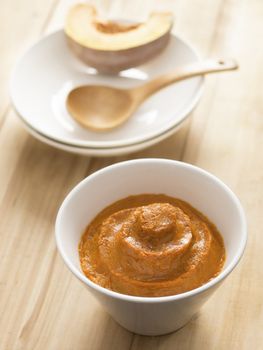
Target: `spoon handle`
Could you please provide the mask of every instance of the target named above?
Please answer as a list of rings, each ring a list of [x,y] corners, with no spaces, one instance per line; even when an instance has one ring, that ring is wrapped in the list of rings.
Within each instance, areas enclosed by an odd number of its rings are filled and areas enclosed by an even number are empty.
[[[142,101],[150,95],[164,87],[179,81],[187,79],[193,77],[201,75],[238,69],[238,65],[236,61],[232,59],[210,59],[201,62],[197,62],[177,68],[174,72],[162,75],[152,80],[151,81],[133,89],[133,92],[137,100]]]

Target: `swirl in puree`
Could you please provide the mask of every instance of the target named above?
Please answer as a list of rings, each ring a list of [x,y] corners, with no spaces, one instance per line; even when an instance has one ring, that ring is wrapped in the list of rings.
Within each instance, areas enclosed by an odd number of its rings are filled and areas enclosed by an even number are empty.
[[[84,273],[89,279],[105,288],[121,293],[130,295],[154,297],[178,294],[197,288],[218,275],[222,268],[225,260],[225,252],[223,240],[216,227],[202,214],[184,201],[164,195],[143,194],[125,198],[114,203],[99,213],[89,225],[81,239],[79,246],[79,251],[81,266]]]

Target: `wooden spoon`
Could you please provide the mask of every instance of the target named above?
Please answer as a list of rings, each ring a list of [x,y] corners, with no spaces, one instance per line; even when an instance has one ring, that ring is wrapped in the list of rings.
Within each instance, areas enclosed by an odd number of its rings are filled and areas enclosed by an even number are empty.
[[[176,68],[173,73],[165,74],[150,81],[138,87],[127,89],[122,89],[106,86],[99,86],[93,85],[81,86],[74,89],[68,95],[66,104],[69,112],[73,118],[83,126],[90,129],[98,131],[103,130],[108,130],[117,127],[128,119],[146,98],[155,92],[166,86],[195,76],[237,69],[238,65],[233,59],[226,60],[207,60]]]

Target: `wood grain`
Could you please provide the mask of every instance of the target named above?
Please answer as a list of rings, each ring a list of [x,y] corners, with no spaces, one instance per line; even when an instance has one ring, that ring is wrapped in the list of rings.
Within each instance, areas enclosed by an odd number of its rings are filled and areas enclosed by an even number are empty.
[[[261,258],[263,248],[261,228],[263,224],[262,208],[263,204],[263,103],[262,92],[263,70],[263,2],[259,0],[199,0],[155,1],[156,5],[173,9],[176,20],[175,31],[194,44],[203,56],[235,56],[240,64],[240,71],[207,78],[203,98],[186,126],[173,136],[153,147],[138,153],[120,157],[98,159],[78,156],[54,149],[35,140],[24,131],[10,106],[7,87],[11,70],[17,58],[27,46],[44,33],[57,29],[63,25],[64,17],[72,0],[30,0],[1,2],[0,21],[0,50],[1,54],[0,85],[0,255],[0,350],[20,349],[31,350],[84,350],[88,349],[145,350],[165,350],[184,349],[188,350],[261,349],[263,342],[262,326],[263,322],[263,266]],[[54,238],[54,223],[57,211],[63,199],[73,186],[86,176],[100,168],[118,161],[143,157],[158,157],[178,159],[200,166],[212,172],[228,184],[239,196],[247,214],[249,230],[249,238],[246,252],[239,266],[203,308],[198,316],[178,332],[163,337],[144,337],[132,334],[117,325],[66,268],[56,250]]]

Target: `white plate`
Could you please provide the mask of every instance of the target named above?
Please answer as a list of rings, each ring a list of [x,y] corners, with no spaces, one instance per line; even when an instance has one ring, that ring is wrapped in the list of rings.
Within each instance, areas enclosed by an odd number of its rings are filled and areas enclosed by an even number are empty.
[[[24,122],[22,118],[19,118],[23,126],[29,133],[37,139],[53,147],[72,153],[83,155],[99,157],[105,157],[118,156],[127,154],[137,152],[144,149],[149,147],[167,138],[173,134],[184,124],[183,122],[177,125],[168,131],[150,140],[132,145],[123,147],[105,148],[92,148],[73,146],[55,141],[37,132]]]
[[[199,60],[197,53],[184,40],[172,35],[169,45],[163,53],[148,63],[139,67],[123,71],[117,76],[97,74],[96,70],[86,66],[76,59],[67,46],[63,31],[61,30],[45,37],[27,51],[18,63],[13,73],[10,86],[11,97],[15,108],[26,124],[37,133],[54,141],[76,147],[108,148],[115,147],[123,147],[153,139],[171,129],[185,119],[195,106],[201,95],[203,83],[203,78],[199,77],[190,79],[170,86],[163,89],[146,100],[130,120],[121,126],[109,132],[100,133],[87,130],[74,121],[66,110],[65,101],[68,92],[74,87],[85,84],[103,84],[125,88],[140,85],[145,81],[164,73],[172,71],[175,67]]]

